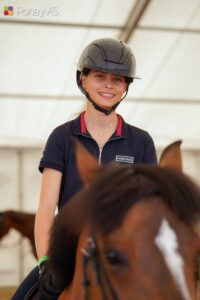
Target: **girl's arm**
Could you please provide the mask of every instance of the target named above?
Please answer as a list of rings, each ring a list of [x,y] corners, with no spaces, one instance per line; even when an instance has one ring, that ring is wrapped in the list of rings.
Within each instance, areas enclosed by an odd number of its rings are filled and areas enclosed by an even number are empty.
[[[39,258],[47,254],[49,242],[49,234],[54,218],[55,212],[57,205],[59,197],[61,182],[62,177],[62,173],[58,171],[52,169],[46,168],[43,172],[40,196],[39,205],[38,209],[36,213],[35,226],[35,237],[36,251]]]

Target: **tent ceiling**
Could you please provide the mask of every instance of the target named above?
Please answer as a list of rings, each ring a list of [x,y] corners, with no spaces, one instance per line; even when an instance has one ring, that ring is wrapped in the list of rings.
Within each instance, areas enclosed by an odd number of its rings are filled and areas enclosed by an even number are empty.
[[[121,105],[118,110],[124,117],[130,123],[148,130],[154,138],[157,147],[163,146],[175,139],[183,139],[185,147],[196,149],[200,148],[200,32],[200,0],[176,0],[172,1],[164,0],[91,0],[57,0],[55,6],[55,1],[50,0],[34,1],[30,0],[24,1],[14,0],[12,4],[14,8],[14,15],[9,17],[3,15],[3,6],[8,4],[4,0],[0,8],[0,38],[1,42],[0,51],[0,146],[31,146],[35,147],[43,145],[51,130],[56,126],[66,121],[82,109],[84,102],[83,98],[76,85],[75,78],[76,62],[82,48],[92,40],[101,37],[113,37],[125,39],[135,53],[137,64],[137,74],[143,79],[135,81],[130,89],[128,97]],[[57,17],[52,14],[58,12]],[[44,17],[38,15],[44,13]]]

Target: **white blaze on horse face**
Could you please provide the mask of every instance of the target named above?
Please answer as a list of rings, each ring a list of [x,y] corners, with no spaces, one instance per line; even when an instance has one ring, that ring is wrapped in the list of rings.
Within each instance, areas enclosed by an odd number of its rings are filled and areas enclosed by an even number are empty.
[[[163,219],[159,229],[158,235],[156,236],[155,241],[156,244],[162,253],[163,253],[165,262],[174,278],[174,279],[180,290],[185,300],[191,300],[190,294],[187,285],[184,272],[184,261],[182,257],[178,251],[178,242],[177,237],[175,232],[170,226],[167,220]]]

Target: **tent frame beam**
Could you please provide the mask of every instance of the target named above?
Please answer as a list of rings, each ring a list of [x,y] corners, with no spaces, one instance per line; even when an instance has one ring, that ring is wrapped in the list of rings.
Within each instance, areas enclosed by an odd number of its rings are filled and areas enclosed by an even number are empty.
[[[5,93],[0,93],[0,102],[6,99],[15,100],[26,100],[26,101],[31,100],[54,101],[66,101],[70,100],[81,101],[83,100],[83,97],[78,95],[62,95],[34,94]],[[130,97],[128,96],[125,101],[131,102],[134,103],[138,102],[147,103],[154,103],[162,105],[164,104],[177,105],[191,104],[196,105],[200,105],[200,99],[191,99],[165,98],[159,98],[139,97]]]

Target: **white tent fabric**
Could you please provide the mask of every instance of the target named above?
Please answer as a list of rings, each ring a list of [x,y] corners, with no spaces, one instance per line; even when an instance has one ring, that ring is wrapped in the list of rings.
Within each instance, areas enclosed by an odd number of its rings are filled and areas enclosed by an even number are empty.
[[[1,203],[0,210],[14,209],[34,212],[38,204],[41,177],[37,169],[45,141],[53,128],[69,120],[82,110],[86,101],[76,85],[76,63],[82,48],[95,39],[105,37],[118,38],[128,43],[135,54],[137,62],[137,75],[142,78],[131,85],[127,98],[120,104],[118,111],[129,123],[147,130],[153,136],[158,154],[167,145],[177,139],[183,139],[183,158],[184,170],[200,183],[200,18],[200,0],[52,0],[14,0],[10,1],[2,0],[0,4],[0,185]],[[30,253],[30,247],[26,241],[21,242],[20,235],[12,231],[0,244],[0,287],[18,285],[27,272],[35,266],[34,258]],[[11,16],[5,15],[9,8]]]
[[[66,121],[82,108],[85,100],[78,89],[75,80],[76,62],[83,47],[94,39],[102,37],[120,38],[128,43],[135,53],[137,64],[137,74],[143,79],[135,81],[130,90],[127,98],[118,110],[129,123],[147,129],[153,137],[157,147],[165,145],[177,138],[184,140],[184,146],[193,149],[200,149],[200,61],[199,57],[200,49],[200,0],[176,0],[172,1],[164,0],[141,1],[125,0],[66,0],[48,1],[50,0],[35,1],[29,0],[25,1],[13,0],[13,16],[5,16],[3,11],[8,1],[2,1],[0,9],[0,120],[0,146],[20,146],[37,147],[43,145],[51,130],[56,126]]]

